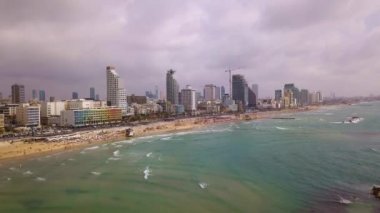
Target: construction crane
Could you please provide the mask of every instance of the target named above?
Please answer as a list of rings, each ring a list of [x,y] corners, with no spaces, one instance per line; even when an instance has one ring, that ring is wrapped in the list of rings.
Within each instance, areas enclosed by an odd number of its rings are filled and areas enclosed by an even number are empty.
[[[231,72],[241,69],[242,68],[238,68],[234,69],[229,69],[224,71],[229,73],[229,90],[230,88],[229,92],[230,92],[229,94],[232,99],[232,76]]]

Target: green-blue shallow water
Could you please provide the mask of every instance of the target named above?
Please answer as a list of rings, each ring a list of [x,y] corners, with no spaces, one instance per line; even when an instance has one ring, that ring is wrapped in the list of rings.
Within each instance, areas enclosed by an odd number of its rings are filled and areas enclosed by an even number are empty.
[[[373,199],[368,193],[373,184],[380,184],[380,103],[368,103],[341,107],[329,107],[316,111],[288,115],[296,120],[261,120],[212,126],[187,132],[148,137],[91,147],[85,149],[44,156],[20,162],[3,163],[0,167],[0,212],[380,212],[380,200]],[[347,117],[356,115],[365,119],[356,124],[341,124]],[[352,204],[341,204],[342,199],[350,200]]]

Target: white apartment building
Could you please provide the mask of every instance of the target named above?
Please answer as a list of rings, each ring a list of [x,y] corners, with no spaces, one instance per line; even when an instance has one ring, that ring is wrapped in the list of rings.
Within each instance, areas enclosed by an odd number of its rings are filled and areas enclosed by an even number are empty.
[[[182,103],[184,106],[185,111],[190,112],[196,111],[197,109],[196,101],[195,90],[194,90],[188,85],[186,89],[182,89],[181,93],[181,97]]]
[[[21,126],[40,126],[40,105],[32,106],[28,104],[20,104],[18,108],[17,106],[16,118],[17,124]]]

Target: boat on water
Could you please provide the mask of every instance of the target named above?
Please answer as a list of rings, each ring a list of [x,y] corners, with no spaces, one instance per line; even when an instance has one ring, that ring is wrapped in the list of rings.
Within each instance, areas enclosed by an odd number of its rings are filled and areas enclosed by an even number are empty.
[[[125,131],[127,137],[133,137],[134,136],[134,132],[132,128],[130,128],[126,129],[126,133]]]
[[[362,121],[362,118],[361,118],[357,116],[353,116],[348,118],[342,123],[360,123],[358,122]]]

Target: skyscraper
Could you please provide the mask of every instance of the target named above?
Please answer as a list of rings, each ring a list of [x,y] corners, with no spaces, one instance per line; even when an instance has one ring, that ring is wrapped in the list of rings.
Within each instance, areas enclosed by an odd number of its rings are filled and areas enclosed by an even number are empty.
[[[123,88],[123,85],[118,74],[115,69],[115,67],[109,66],[106,67],[107,87],[107,105],[110,106],[116,106],[122,108],[123,108],[123,112],[125,115],[127,108],[127,96],[125,88]]]
[[[44,90],[40,90],[39,93],[39,101],[40,101],[44,102],[46,99],[45,95],[45,91]]]
[[[257,103],[257,99],[259,98],[259,88],[258,84],[252,84],[252,90],[256,97],[255,103],[256,101]]]
[[[221,91],[220,87],[216,86],[215,89],[215,99],[217,100],[221,100]]]
[[[174,80],[174,75],[175,71],[171,69],[168,72],[167,70],[166,79],[166,91],[167,101],[171,103],[172,104],[178,104],[179,102],[178,93],[179,95],[179,87],[178,83],[175,78]]]
[[[205,84],[204,91],[204,97],[205,101],[213,101],[217,100],[217,87],[215,85],[211,84],[207,84],[206,86]]]
[[[90,99],[95,100],[96,99],[95,94],[95,89],[96,88],[92,87],[90,89]]]
[[[256,102],[257,100],[256,95],[251,88],[248,87],[248,107],[256,107],[257,102]]]
[[[232,99],[236,101],[241,101],[244,107],[248,105],[248,86],[246,81],[243,75],[235,74],[237,75],[232,75]]]
[[[289,101],[292,103],[293,103],[293,105],[297,106],[299,104],[300,98],[299,90],[293,83],[289,83],[284,85],[284,93],[287,90],[291,90],[293,95],[292,98],[293,99]]]
[[[37,100],[37,92],[34,88],[32,91],[32,98],[33,100]]]
[[[302,89],[300,93],[300,105],[305,106],[309,104],[309,93],[307,89]]]
[[[25,89],[24,85],[22,85],[14,84],[14,86],[13,84],[11,88],[12,90],[12,103],[18,104],[20,103],[24,103],[25,101]]]
[[[77,92],[72,92],[72,99],[79,99],[79,96]]]
[[[275,101],[281,101],[282,97],[282,90],[275,90]]]
[[[191,86],[187,85],[186,89],[182,89],[181,92],[181,97],[182,103],[184,106],[185,111],[189,112],[193,112],[195,111],[197,106],[196,105],[196,99],[195,90],[192,89]]]
[[[225,87],[223,86],[221,86],[221,97],[222,99],[225,95]]]

